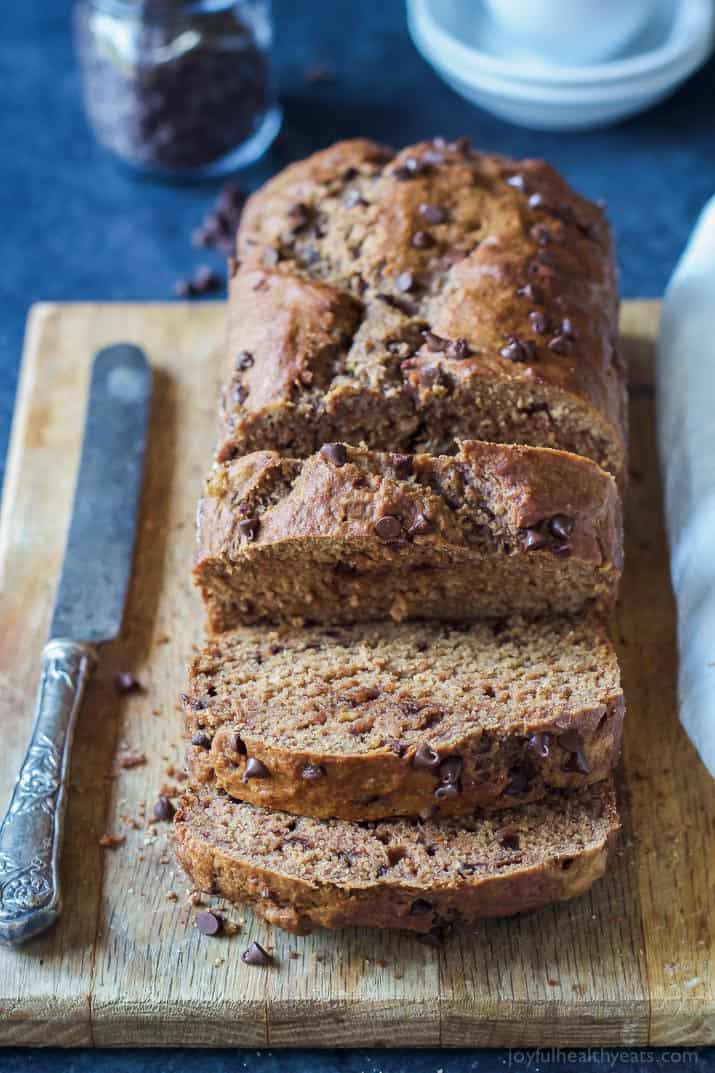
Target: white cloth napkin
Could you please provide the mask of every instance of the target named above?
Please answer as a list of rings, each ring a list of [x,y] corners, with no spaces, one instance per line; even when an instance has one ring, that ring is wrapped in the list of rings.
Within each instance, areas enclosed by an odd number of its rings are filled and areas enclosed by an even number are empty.
[[[659,451],[664,482],[666,519],[670,546],[672,582],[677,603],[679,661],[679,701],[681,721],[711,774],[715,777],[715,197],[705,207],[665,294],[657,356],[657,399]]]

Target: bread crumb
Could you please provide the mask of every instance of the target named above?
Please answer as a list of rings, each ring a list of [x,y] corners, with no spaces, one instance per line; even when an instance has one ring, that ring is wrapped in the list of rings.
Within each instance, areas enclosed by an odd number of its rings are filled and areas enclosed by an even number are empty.
[[[99,840],[99,845],[104,848],[116,848],[122,845],[126,840],[124,835],[117,835],[110,833],[104,833]]]
[[[165,896],[166,900],[172,902],[176,902],[178,899],[178,895],[173,891],[168,891]]]
[[[146,764],[147,760],[145,753],[125,745],[120,750],[117,755],[117,763],[120,768],[125,769],[129,769]]]
[[[156,641],[156,645],[164,645],[170,642],[171,639],[169,635],[164,632],[157,637]]]

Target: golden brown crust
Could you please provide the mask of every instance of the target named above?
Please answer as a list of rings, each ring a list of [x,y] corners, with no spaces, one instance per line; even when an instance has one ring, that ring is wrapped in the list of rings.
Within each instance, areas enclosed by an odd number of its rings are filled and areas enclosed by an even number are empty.
[[[577,195],[543,160],[516,161],[455,146],[421,143],[393,156],[381,147],[363,140],[338,144],[284,170],[248,200],[238,239],[239,268],[232,282],[230,303],[229,384],[224,406],[220,457],[273,446],[304,456],[333,438],[398,452],[420,447],[430,453],[451,452],[455,439],[486,439],[561,447],[592,457],[618,476],[623,470],[625,430],[625,376],[616,351],[617,284],[609,229],[599,208]],[[285,306],[304,304],[309,321],[315,308],[316,282],[340,315],[344,332],[336,342],[331,369],[320,338],[314,351],[295,331]],[[237,354],[249,352],[255,362],[248,371],[233,368]]]
[[[191,663],[185,706],[188,766],[197,778],[210,779],[235,798],[297,814],[362,821],[392,816],[465,815],[480,807],[510,808],[546,795],[550,787],[574,788],[601,780],[614,768],[620,751],[624,706],[616,657],[604,626],[597,622],[557,619],[534,623],[518,620],[453,628],[434,623],[358,625],[344,628],[244,629],[215,637]],[[262,766],[259,779],[248,774],[257,759]]]
[[[363,829],[341,821],[300,819],[238,803],[201,788],[187,794],[176,816],[176,850],[179,861],[199,888],[237,902],[248,902],[258,914],[285,930],[303,934],[315,926],[334,928],[360,926],[406,929],[427,934],[444,924],[467,923],[486,917],[508,916],[582,894],[602,875],[619,827],[612,784],[602,783],[575,794],[553,794],[548,800],[509,813],[468,820],[412,825],[402,820]]]
[[[613,603],[622,565],[621,501],[613,478],[588,459],[542,448],[466,442],[455,456],[406,458],[346,447],[338,464],[324,450],[305,460],[286,459],[274,452],[258,452],[217,467],[199,508],[199,544],[194,574],[206,601],[212,628],[222,630],[243,623],[290,620],[299,617],[315,621],[356,621],[383,617],[464,619],[522,611],[533,614],[580,611],[590,601],[605,609]]]

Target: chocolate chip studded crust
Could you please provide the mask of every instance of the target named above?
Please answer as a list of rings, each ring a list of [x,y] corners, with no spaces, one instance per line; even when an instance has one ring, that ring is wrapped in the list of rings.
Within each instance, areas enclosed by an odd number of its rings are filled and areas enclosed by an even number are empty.
[[[606,778],[619,754],[624,707],[616,656],[605,629],[596,619],[549,618],[535,623],[516,617],[503,621],[468,625],[368,623],[350,626],[276,629],[246,628],[215,637],[191,663],[185,706],[189,767],[240,800],[297,814],[362,821],[394,816],[464,815],[479,807],[509,808],[543,796],[552,787],[576,787]]]
[[[196,886],[234,901],[250,903],[258,914],[285,930],[303,934],[313,927],[365,926],[406,929],[427,934],[442,925],[488,917],[508,916],[582,894],[602,875],[619,827],[612,784],[604,782],[577,792],[553,792],[542,801],[518,809],[453,820],[417,822],[396,820],[364,825],[294,816],[238,802],[205,786],[187,794],[175,818],[176,854]]]
[[[463,442],[455,456],[393,455],[333,444],[305,460],[285,458],[274,452],[259,452],[216,467],[199,508],[199,544],[194,574],[203,593],[213,630],[224,630],[240,624],[283,621],[341,622],[385,618],[434,618],[458,620],[514,613],[577,612],[589,604],[607,608],[613,602],[622,564],[620,499],[613,478],[588,459],[542,448]]]
[[[578,196],[548,164],[537,160],[518,161],[474,151],[465,143],[423,142],[396,154],[368,140],[342,142],[284,170],[247,202],[238,238],[238,263],[230,289],[228,366],[222,410],[221,459],[260,449],[277,449],[300,458],[312,454],[325,442],[339,440],[383,450],[453,453],[463,438],[554,447],[589,456],[618,477],[624,472],[625,374],[617,353],[617,286],[610,233],[600,208]]]

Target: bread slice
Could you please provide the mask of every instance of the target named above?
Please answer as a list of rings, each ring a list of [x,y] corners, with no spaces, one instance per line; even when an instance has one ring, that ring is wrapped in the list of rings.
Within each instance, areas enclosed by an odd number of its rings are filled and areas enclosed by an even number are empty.
[[[498,622],[463,625],[422,622],[406,624],[379,623],[277,630],[246,628],[215,637],[191,663],[185,706],[190,768],[214,779],[230,795],[259,805],[312,816],[362,820],[396,816],[462,815],[481,807],[505,808],[544,796],[551,787],[576,787],[606,778],[619,756],[624,707],[617,659],[604,626],[595,619],[554,617],[535,623],[516,617]]]
[[[624,369],[617,350],[617,282],[609,228],[600,209],[577,195],[549,165],[476,152],[462,139],[453,144],[422,142],[397,154],[365,139],[340,143],[284,170],[248,200],[237,241],[239,262],[230,285],[228,350],[220,450],[220,459],[266,448],[304,458],[334,439],[397,452],[452,453],[463,438],[556,447],[589,456],[617,476],[623,472],[626,410]]]
[[[607,781],[576,792],[554,791],[539,802],[505,812],[427,822],[396,820],[364,824],[299,817],[235,801],[207,785],[187,794],[176,815],[175,842],[178,859],[197,887],[234,901],[250,903],[255,911],[273,924],[292,932],[305,933],[314,925],[336,928],[352,925],[404,929],[427,933],[442,925],[488,917],[507,916],[582,894],[602,875],[619,826],[613,786]]]
[[[306,460],[285,458],[274,452],[259,452],[216,467],[199,508],[199,544],[194,574],[203,593],[213,630],[223,630],[241,624],[295,620],[344,622],[391,617],[396,620],[418,617],[460,620],[513,613],[577,612],[590,603],[606,609],[613,603],[622,565],[621,506],[614,479],[589,459],[543,448],[498,445],[467,441],[455,456],[402,456],[331,444]]]

